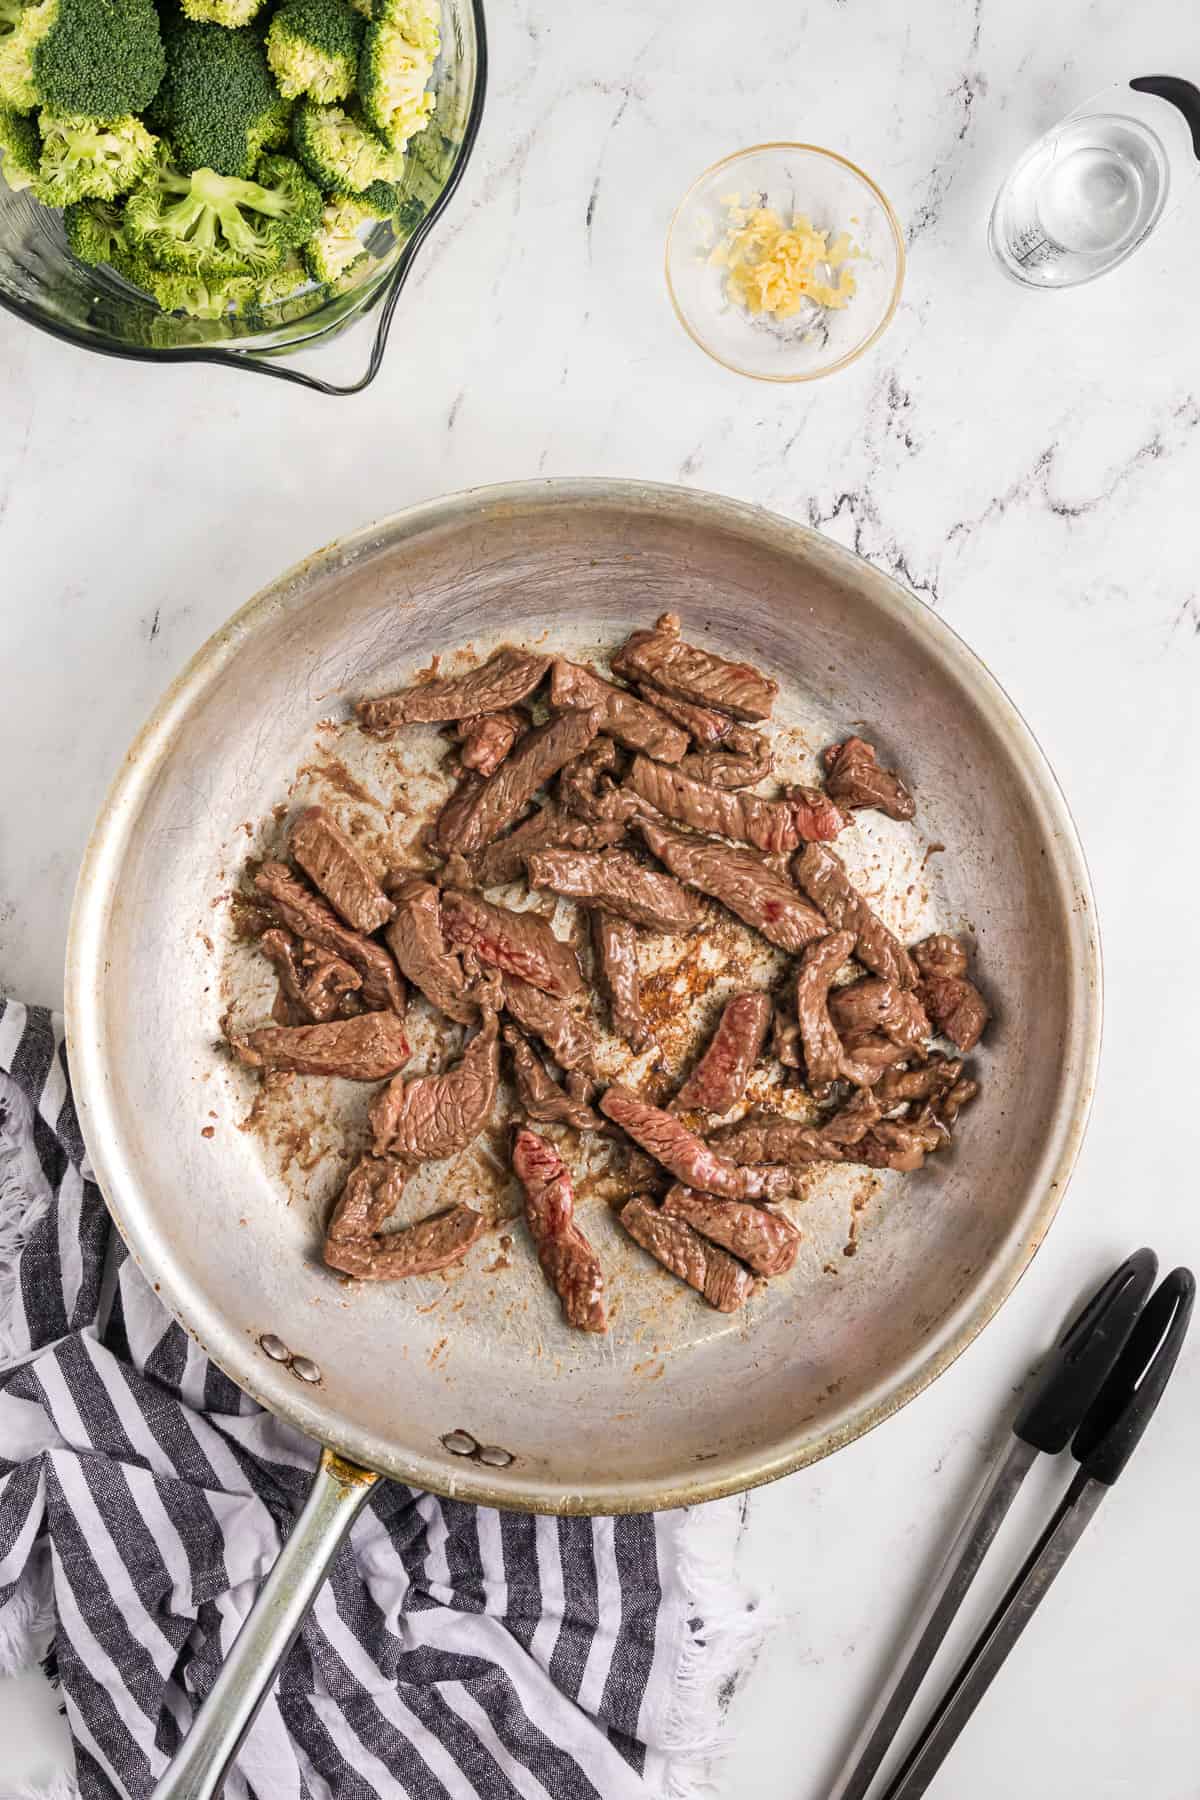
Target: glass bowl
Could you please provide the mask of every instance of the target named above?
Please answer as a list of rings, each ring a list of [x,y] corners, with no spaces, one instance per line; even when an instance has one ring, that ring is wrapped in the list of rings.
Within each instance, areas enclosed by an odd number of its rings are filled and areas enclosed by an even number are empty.
[[[813,145],[779,142],[756,146],[728,156],[702,173],[675,211],[667,238],[665,278],[679,322],[700,347],[730,370],[758,379],[785,382],[809,381],[847,366],[876,341],[892,318],[901,294],[905,267],[904,241],[896,215],[884,194],[865,173],[839,154]],[[711,258],[729,229],[729,209],[735,205],[773,208],[787,225],[799,214],[833,238],[846,231],[858,253],[850,263],[857,290],[844,309],[835,310],[808,301],[790,318],[750,313],[727,293],[725,270]]]
[[[60,213],[37,204],[26,191],[11,193],[0,178],[0,306],[39,328],[80,347],[116,356],[159,363],[202,361],[264,373],[337,396],[359,392],[373,380],[381,364],[396,303],[422,244],[458,185],[477,137],[485,95],[487,58],[483,0],[442,0],[442,50],[434,71],[435,107],[428,127],[410,145],[401,182],[401,203],[394,221],[381,222],[365,240],[373,259],[335,295],[315,287],[259,310],[252,321],[233,315],[210,321],[161,312],[151,299],[107,268],[82,265],[68,252]],[[288,365],[287,358],[328,341],[368,312],[376,317],[367,366],[360,378],[342,386]]]

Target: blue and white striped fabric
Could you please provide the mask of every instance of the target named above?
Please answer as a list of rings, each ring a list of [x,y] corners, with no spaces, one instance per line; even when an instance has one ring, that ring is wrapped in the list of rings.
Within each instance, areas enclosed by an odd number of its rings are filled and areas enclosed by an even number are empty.
[[[89,1169],[72,1101],[59,1020],[48,1012],[0,1001],[0,1673],[32,1660],[50,1626],[82,1800],[143,1800],[183,1739],[305,1494],[317,1448],[248,1400],[163,1311],[115,1233]],[[628,1800],[690,1793],[746,1640],[747,1606],[731,1589],[727,1509],[595,1521],[502,1515],[384,1483],[360,1517],[224,1789],[228,1800]]]

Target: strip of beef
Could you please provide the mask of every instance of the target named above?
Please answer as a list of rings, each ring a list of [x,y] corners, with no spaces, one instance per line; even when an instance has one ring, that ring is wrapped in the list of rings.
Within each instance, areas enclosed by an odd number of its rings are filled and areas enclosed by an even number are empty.
[[[727,740],[737,724],[729,714],[677,699],[651,686],[642,685],[640,690],[644,699],[677,723],[701,749],[713,748]]]
[[[906,950],[882,922],[850,881],[839,857],[823,844],[811,843],[792,861],[792,872],[800,887],[813,901],[836,931],[850,930],[856,935],[855,955],[868,969],[905,989],[917,985],[917,968]]]
[[[819,1134],[824,1144],[841,1149],[846,1149],[860,1142],[881,1116],[885,1109],[876,1094],[869,1090],[860,1090],[824,1120],[819,1128]]]
[[[849,1079],[847,1055],[829,1014],[828,999],[830,984],[854,949],[854,933],[839,931],[812,945],[804,952],[796,982],[796,1009],[804,1055],[808,1089],[815,1099],[824,1098],[834,1081],[844,1076]]]
[[[613,774],[619,759],[617,747],[610,737],[598,736],[582,755],[563,769],[558,782],[558,800],[570,815],[593,822],[619,822],[625,824],[641,812],[643,806],[636,795],[618,786]]]
[[[756,853],[691,834],[683,833],[644,817],[637,826],[650,851],[680,880],[717,900],[778,947],[794,954],[829,931],[824,917],[801,898],[790,881]]]
[[[874,1096],[865,1092],[854,1096],[847,1104],[818,1127],[804,1125],[799,1120],[767,1115],[754,1115],[713,1132],[710,1142],[728,1157],[753,1163],[801,1166],[815,1162],[848,1160],[847,1151],[862,1140],[881,1117],[882,1109]]]
[[[596,1333],[608,1330],[602,1269],[594,1250],[574,1220],[574,1197],[570,1175],[552,1144],[524,1126],[515,1133],[512,1166],[525,1191],[525,1216],[543,1272],[559,1297],[567,1322],[575,1328]]]
[[[582,990],[583,981],[577,957],[571,946],[557,939],[546,920],[534,912],[517,913],[456,889],[447,889],[441,895],[443,926],[448,940],[509,975],[516,975],[554,997],[567,997]]]
[[[773,754],[766,739],[744,727],[737,727],[751,744],[748,753],[738,753],[728,749],[721,749],[685,756],[678,765],[683,773],[710,786],[731,790],[753,787],[773,774]]]
[[[301,1022],[320,1023],[337,1016],[346,996],[362,988],[362,977],[340,957],[304,940],[297,944],[290,932],[273,926],[262,934],[258,945],[277,969],[282,995]]]
[[[350,927],[365,934],[375,932],[393,916],[393,905],[355,847],[325,807],[311,806],[299,813],[288,838],[291,855]]]
[[[492,775],[509,754],[528,725],[528,718],[511,708],[498,712],[477,714],[459,722],[456,733],[460,747],[459,758],[464,768],[473,770],[485,777]]]
[[[669,1190],[662,1203],[662,1214],[682,1220],[711,1243],[715,1243],[740,1259],[756,1274],[768,1278],[784,1273],[794,1265],[801,1241],[801,1232],[785,1216],[748,1203],[717,1199],[677,1184]]]
[[[461,1259],[487,1228],[483,1215],[461,1203],[440,1214],[399,1231],[364,1239],[326,1238],[323,1257],[328,1267],[363,1280],[391,1280],[434,1273]]]
[[[845,811],[876,809],[896,820],[905,821],[912,819],[915,813],[915,802],[904,782],[894,771],[885,769],[878,764],[874,747],[860,738],[852,736],[842,743],[831,746],[824,753],[827,792]]]
[[[561,1002],[514,975],[506,974],[503,979],[504,1007],[523,1031],[540,1039],[561,1068],[595,1076],[598,1044],[588,1025]]]
[[[506,761],[491,776],[468,788],[466,778],[441,812],[434,828],[432,847],[444,856],[456,850],[467,856],[482,849],[520,817],[538,789],[547,783],[563,766],[584,751],[597,733],[597,719],[593,713],[566,713],[525,734]]]
[[[265,898],[284,925],[296,935],[344,959],[361,975],[361,996],[368,1010],[390,1010],[402,1017],[406,1008],[406,989],[391,957],[381,945],[344,925],[326,903],[301,884],[284,864],[269,861],[259,870],[254,883],[257,892]]]
[[[946,1128],[933,1118],[912,1120],[880,1120],[856,1147],[853,1160],[878,1169],[889,1169],[901,1172],[914,1172],[922,1167],[926,1156],[940,1148],[949,1137]]]
[[[446,949],[441,916],[441,897],[436,885],[415,876],[392,891],[397,913],[386,931],[387,942],[402,972],[438,1010],[454,1021],[468,1026],[480,1016],[477,1004],[470,998],[470,985],[457,954]]]
[[[670,695],[703,706],[715,706],[737,718],[752,722],[769,718],[778,692],[778,684],[748,664],[730,661],[684,641],[679,635],[679,620],[667,613],[658,620],[654,630],[635,630],[611,659],[613,672],[631,681],[648,682]]]
[[[407,1165],[389,1158],[379,1158],[368,1154],[361,1157],[352,1169],[332,1214],[327,1229],[327,1237],[333,1241],[369,1238],[381,1229],[401,1198],[409,1173]]]
[[[600,1102],[600,1110],[684,1185],[735,1200],[773,1199],[786,1197],[794,1190],[785,1170],[740,1166],[711,1148],[683,1125],[676,1116],[642,1101],[636,1094],[618,1084],[608,1087]]]
[[[618,843],[625,836],[625,823],[619,819],[594,822],[569,815],[559,804],[550,801],[509,833],[490,844],[473,863],[475,877],[481,887],[491,887],[519,879],[524,874],[526,856],[535,850],[557,846],[596,850]]]
[[[971,1078],[963,1077],[958,1079],[946,1094],[933,1102],[936,1114],[947,1127],[952,1125],[963,1108],[976,1098],[980,1090],[978,1083]]]
[[[642,1009],[636,928],[627,921],[597,908],[591,915],[593,943],[601,981],[608,998],[612,1028],[638,1054],[654,1043],[654,1034]]]
[[[375,1155],[391,1154],[419,1162],[445,1159],[462,1150],[476,1137],[487,1120],[494,1101],[499,1074],[498,1021],[496,1013],[488,1009],[481,1028],[452,1069],[437,1075],[426,1075],[409,1080],[395,1079],[372,1100],[368,1115]]]
[[[748,1079],[761,1053],[772,1016],[772,1002],[766,993],[758,991],[735,995],[727,1002],[712,1038],[703,1054],[671,1103],[671,1111],[703,1110],[718,1114],[726,1112],[743,1097]]]
[[[697,830],[751,844],[765,852],[788,851],[809,840],[834,838],[846,823],[845,818],[818,789],[790,788],[784,798],[771,800],[751,793],[726,791],[692,779],[675,768],[659,764],[640,755],[635,757],[625,784],[659,813]]]
[[[845,1078],[865,1087],[873,1086],[886,1072],[907,1061],[914,1052],[881,1033],[860,1032],[848,1034],[842,1041],[847,1060],[845,1067]]]
[[[707,1241],[682,1219],[666,1214],[647,1197],[637,1196],[627,1202],[618,1216],[627,1232],[660,1263],[691,1286],[716,1310],[727,1313],[737,1310],[753,1294],[754,1282],[748,1270],[723,1250]]]
[[[830,1017],[847,1048],[873,1034],[880,1034],[911,1054],[923,1054],[931,1034],[929,1021],[916,994],[880,977],[868,977],[831,991],[828,1002]]]
[[[777,996],[774,1005],[769,1049],[771,1054],[786,1068],[800,1070],[803,1066],[803,1053],[799,1024],[795,1015],[794,990],[790,996]]]
[[[378,735],[388,735],[404,724],[447,722],[502,710],[526,699],[540,683],[550,665],[551,657],[507,647],[498,650],[485,664],[461,675],[422,682],[392,695],[360,702],[356,710],[363,729]]]
[[[677,763],[689,747],[687,733],[654,707],[630,692],[600,678],[587,666],[560,659],[553,664],[551,673],[550,704],[553,710],[597,710],[600,715],[600,729],[618,742],[635,751],[641,751],[665,763]]]
[[[601,1120],[581,1095],[571,1094],[556,1082],[527,1039],[514,1026],[504,1026],[503,1036],[511,1054],[518,1101],[527,1118],[537,1123],[562,1123],[580,1131],[601,1129]]]
[[[629,853],[614,849],[596,853],[557,849],[532,854],[526,863],[530,887],[546,890],[601,909],[657,932],[683,934],[697,928],[704,918],[704,905],[675,879],[638,861]]]
[[[936,1029],[950,1039],[961,1052],[967,1053],[977,1044],[990,1017],[990,1010],[979,991],[965,976],[966,952],[957,940],[938,933],[915,948],[913,955],[922,976],[919,991],[920,998]]]
[[[923,1066],[914,1069],[894,1068],[887,1071],[875,1088],[875,1098],[885,1113],[900,1103],[931,1100],[937,1103],[953,1089],[962,1073],[962,1060],[933,1055]]]
[[[401,1019],[394,1013],[375,1012],[296,1027],[270,1026],[251,1031],[246,1037],[229,1039],[238,1058],[251,1067],[313,1075],[341,1076],[351,1080],[378,1081],[395,1074],[409,1060],[410,1048]]]

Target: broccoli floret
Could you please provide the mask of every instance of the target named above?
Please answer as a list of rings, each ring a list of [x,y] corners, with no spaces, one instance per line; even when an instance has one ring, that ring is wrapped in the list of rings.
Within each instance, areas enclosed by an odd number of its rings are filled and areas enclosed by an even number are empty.
[[[23,112],[41,106],[58,115],[109,119],[142,112],[150,103],[163,77],[165,61],[154,0],[41,0],[23,10],[14,29],[0,40],[0,102]]]
[[[111,120],[99,120],[76,116],[60,116],[44,111],[39,116],[42,149],[39,178],[35,185],[36,197],[47,205],[62,207],[85,198],[112,199],[132,189],[155,161],[157,141],[133,115]]]
[[[321,103],[330,103],[346,98],[354,87],[364,27],[363,21],[346,0],[287,0],[273,16],[267,35],[267,58],[282,95],[291,99],[306,93]]]
[[[178,19],[165,31],[167,73],[152,110],[154,123],[170,140],[177,166],[186,171],[207,167],[222,175],[252,178],[261,151],[287,143],[291,109],[277,91],[268,68],[261,33],[256,29],[227,30],[220,26]]]
[[[440,34],[441,12],[440,0],[375,0],[375,4],[367,16],[395,27],[409,45],[427,53],[432,60],[440,51]]]
[[[218,279],[197,274],[167,273],[144,264],[136,273],[136,284],[145,288],[164,312],[182,312],[199,319],[218,319],[249,304],[256,297],[257,285],[254,277],[240,276]]]
[[[400,26],[375,19],[366,28],[359,68],[359,95],[366,120],[392,149],[400,150],[427,125],[434,106],[434,96],[425,88],[433,70],[433,55],[409,42]]]
[[[366,246],[358,235],[359,227],[374,218],[371,210],[356,199],[345,197],[330,201],[325,207],[316,233],[304,249],[305,263],[312,278],[319,283],[331,283],[367,261],[369,255]]]
[[[401,172],[402,162],[356,115],[338,106],[324,106],[306,98],[298,103],[292,126],[293,148],[312,177],[329,193],[360,196],[375,182],[394,182]]]
[[[34,121],[28,116],[0,107],[0,177],[11,191],[16,192],[31,187],[40,172],[41,138]]]
[[[181,9],[186,16],[195,21],[214,24],[228,29],[242,27],[255,18],[264,4],[264,0],[180,0]]]
[[[77,260],[89,265],[114,264],[127,248],[123,208],[119,203],[97,200],[85,200],[68,205],[64,214],[64,224],[68,246]]]
[[[320,193],[291,159],[268,155],[261,160],[255,182],[222,176],[207,168],[186,173],[165,164],[156,168],[132,194],[127,205],[127,223],[131,239],[156,267],[170,273],[195,273],[218,281],[242,275],[260,277],[280,267],[287,250],[303,243],[315,230],[323,203]]]
[[[365,19],[369,20],[373,15],[373,0],[350,0],[350,3],[359,14]]]

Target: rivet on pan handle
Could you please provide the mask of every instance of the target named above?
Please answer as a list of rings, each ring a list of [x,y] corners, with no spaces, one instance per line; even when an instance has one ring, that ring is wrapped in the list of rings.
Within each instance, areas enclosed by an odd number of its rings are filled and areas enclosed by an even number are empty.
[[[326,1448],[322,1454],[308,1499],[233,1645],[172,1766],[154,1789],[152,1800],[211,1800],[220,1790],[227,1773],[307,1615],[342,1543],[380,1476],[345,1460]]]

